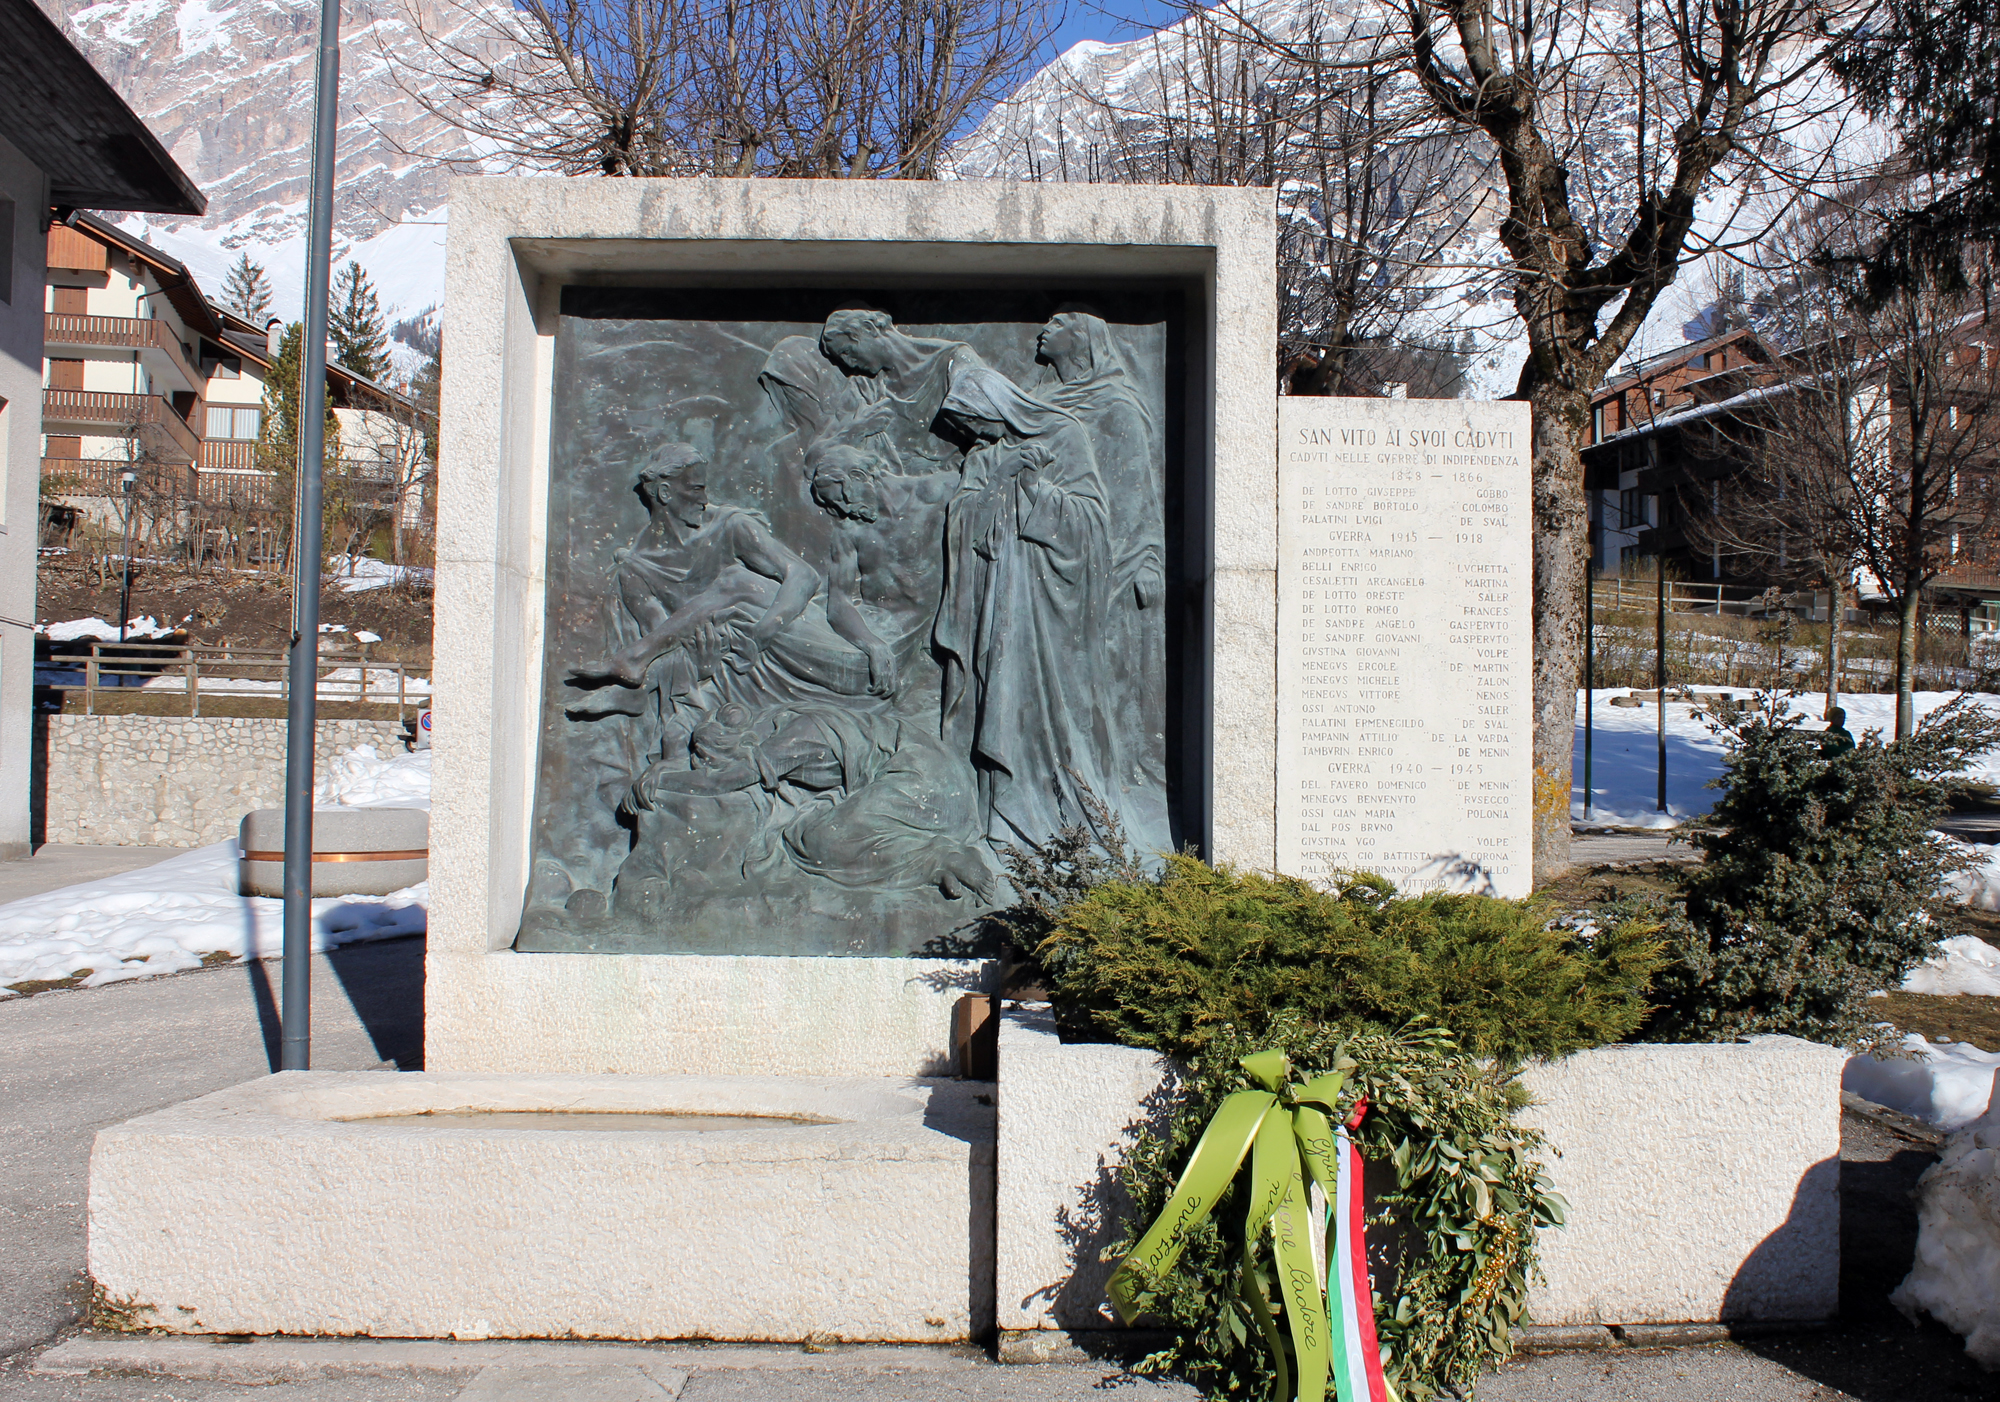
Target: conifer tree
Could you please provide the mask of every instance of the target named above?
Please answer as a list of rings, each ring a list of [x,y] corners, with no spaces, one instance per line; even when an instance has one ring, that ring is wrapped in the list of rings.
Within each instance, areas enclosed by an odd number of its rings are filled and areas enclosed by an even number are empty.
[[[257,452],[258,466],[276,475],[279,500],[292,496],[298,474],[302,366],[304,331],[302,323],[294,322],[287,325],[265,381],[262,435]],[[340,428],[328,394],[325,407],[324,458],[329,469],[341,459]]]
[[[224,304],[226,308],[261,328],[271,315],[273,294],[265,269],[250,259],[246,251],[229,271],[223,292]]]
[[[376,291],[366,271],[356,262],[349,261],[335,280],[329,320],[329,336],[333,345],[335,363],[354,374],[377,381],[390,369],[387,332]]]

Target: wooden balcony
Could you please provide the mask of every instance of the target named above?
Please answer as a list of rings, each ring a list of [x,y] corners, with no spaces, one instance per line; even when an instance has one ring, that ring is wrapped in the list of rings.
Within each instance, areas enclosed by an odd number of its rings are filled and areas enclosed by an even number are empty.
[[[160,355],[185,382],[188,389],[198,392],[206,388],[206,380],[188,357],[186,348],[165,322],[155,319],[107,317],[48,312],[45,317],[45,345],[50,351],[99,348],[116,348]]]
[[[202,442],[199,464],[203,471],[224,470],[240,471],[256,469],[256,442],[241,440],[206,439]]]
[[[44,432],[82,431],[93,436],[114,437],[136,435],[148,449],[173,462],[192,462],[198,456],[200,441],[195,431],[162,396],[72,389],[44,389],[43,410]],[[192,413],[199,419],[203,405],[196,399]]]
[[[120,460],[43,458],[41,464],[43,492],[55,496],[122,498],[125,492],[123,477],[128,470],[135,474],[134,495],[149,500],[168,498],[185,501],[195,496],[196,480],[192,465],[168,463],[132,463]]]

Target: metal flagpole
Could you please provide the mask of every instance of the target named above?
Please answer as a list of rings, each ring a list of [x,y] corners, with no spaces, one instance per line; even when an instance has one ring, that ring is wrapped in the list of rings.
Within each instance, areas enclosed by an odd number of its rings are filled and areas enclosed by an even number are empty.
[[[1664,556],[1656,556],[1656,680],[1658,759],[1658,783],[1657,810],[1662,813],[1668,812],[1667,793],[1666,699],[1666,583],[1664,577]]]
[[[302,363],[300,367],[297,493],[294,532],[293,629],[288,656],[288,708],[283,889],[283,989],[281,1070],[305,1070],[310,1064],[312,802],[314,775],[319,606],[322,560],[322,496],[331,227],[337,122],[339,0],[321,0],[309,217]]]
[[[1586,576],[1586,638],[1584,711],[1585,715],[1583,785],[1584,793],[1583,806],[1586,823],[1590,818],[1592,810],[1592,768],[1594,677],[1594,587],[1595,559],[1587,561]]]

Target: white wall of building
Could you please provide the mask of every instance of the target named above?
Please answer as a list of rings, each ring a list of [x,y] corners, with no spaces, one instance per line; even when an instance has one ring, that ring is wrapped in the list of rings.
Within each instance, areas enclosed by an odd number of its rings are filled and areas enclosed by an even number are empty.
[[[0,234],[11,246],[0,273],[0,380],[0,522],[0,860],[24,857],[30,853],[30,786],[32,754],[33,621],[35,614],[44,310],[45,240],[39,217],[49,204],[45,175],[5,138],[0,136],[0,213],[11,225]]]

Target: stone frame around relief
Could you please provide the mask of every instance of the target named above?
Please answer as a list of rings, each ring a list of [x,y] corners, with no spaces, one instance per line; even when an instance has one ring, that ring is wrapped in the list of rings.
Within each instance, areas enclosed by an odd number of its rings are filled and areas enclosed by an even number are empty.
[[[1266,192],[1156,187],[1077,187],[986,182],[585,181],[507,177],[454,184],[447,288],[455,335],[446,371],[439,500],[436,787],[427,994],[427,1063],[438,1070],[785,1071],[932,1075],[949,1069],[949,1007],[962,993],[991,987],[990,961],[709,955],[518,954],[509,949],[521,911],[538,718],[554,317],[564,285],[881,279],[1084,281],[1118,277],[1188,288],[1189,462],[1205,478],[1214,508],[1190,561],[1210,666],[1187,669],[1210,718],[1192,769],[1207,791],[1204,851],[1220,859],[1268,865],[1273,849],[1275,551],[1274,220]]]

